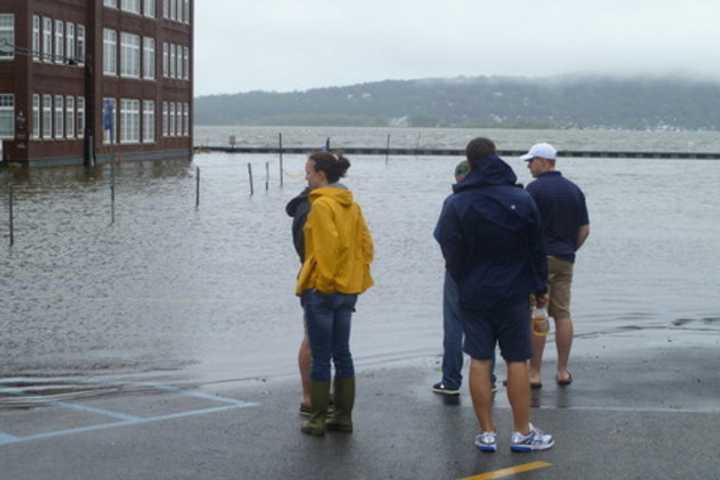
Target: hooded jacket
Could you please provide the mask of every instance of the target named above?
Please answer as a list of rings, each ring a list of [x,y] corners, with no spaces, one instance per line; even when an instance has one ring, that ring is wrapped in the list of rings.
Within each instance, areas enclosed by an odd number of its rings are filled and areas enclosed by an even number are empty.
[[[314,289],[322,293],[360,294],[373,285],[370,268],[374,253],[373,241],[360,207],[354,202],[352,192],[346,189],[330,186],[312,190],[309,195],[310,209],[304,228],[305,258],[297,281],[296,294],[301,295],[305,290]]]
[[[293,218],[292,229],[292,234],[294,246],[302,264],[304,260],[304,247],[303,228],[305,224],[310,207],[309,202],[309,188],[305,188],[301,193],[289,201],[286,207],[286,213]]]
[[[469,309],[484,310],[504,301],[532,293],[544,293],[547,289],[547,261],[543,246],[541,221],[536,204],[528,193],[515,185],[517,178],[510,167],[498,157],[493,155],[482,160],[466,177],[463,181],[453,187],[454,193],[447,200],[435,230],[435,237],[441,247],[448,271],[459,287],[461,307]]]

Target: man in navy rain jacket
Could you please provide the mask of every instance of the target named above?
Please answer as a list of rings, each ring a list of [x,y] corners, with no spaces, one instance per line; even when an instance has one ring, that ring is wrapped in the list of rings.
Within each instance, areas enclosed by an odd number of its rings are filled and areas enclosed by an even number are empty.
[[[471,170],[463,182],[454,187],[454,193],[447,201],[436,228],[436,233],[449,273],[458,285],[460,312],[466,336],[464,350],[471,357],[470,390],[481,431],[474,441],[481,451],[493,452],[497,449],[496,430],[491,411],[490,362],[495,346],[499,342],[502,356],[507,361],[508,395],[513,414],[512,450],[524,452],[551,448],[554,443],[552,436],[542,432],[529,423],[529,403],[530,396],[527,361],[532,356],[531,341],[529,296],[535,294],[540,305],[544,305],[547,288],[547,261],[543,246],[542,227],[538,210],[531,196],[516,184],[517,178],[510,167],[496,155],[494,143],[488,139],[476,138],[467,145],[466,154]]]

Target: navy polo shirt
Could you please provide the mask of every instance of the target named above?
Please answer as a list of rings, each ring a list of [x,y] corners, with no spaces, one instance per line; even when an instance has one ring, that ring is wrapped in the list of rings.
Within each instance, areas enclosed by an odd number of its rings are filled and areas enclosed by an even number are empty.
[[[562,176],[560,171],[551,171],[540,175],[537,179],[527,186],[527,190],[536,202],[542,219],[545,247],[547,255],[574,262],[579,228],[590,223],[584,194],[577,185]]]

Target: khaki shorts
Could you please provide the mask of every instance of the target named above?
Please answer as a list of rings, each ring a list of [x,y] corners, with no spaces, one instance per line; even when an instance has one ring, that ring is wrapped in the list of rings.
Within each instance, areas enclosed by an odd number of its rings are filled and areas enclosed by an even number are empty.
[[[556,320],[570,319],[571,288],[574,263],[563,260],[549,255],[548,260],[548,267],[549,275],[548,279],[549,293],[549,299],[548,314]]]

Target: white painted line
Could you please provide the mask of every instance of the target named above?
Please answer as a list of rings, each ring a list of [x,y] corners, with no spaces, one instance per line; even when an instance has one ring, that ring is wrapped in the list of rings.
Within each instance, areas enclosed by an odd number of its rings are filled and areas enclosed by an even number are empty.
[[[18,438],[12,435],[7,434],[0,432],[0,445],[16,442]]]
[[[187,417],[211,414],[235,409],[253,407],[259,405],[255,403],[244,403],[241,405],[231,405],[187,412],[163,416],[145,418],[137,420],[130,420],[91,426],[64,430],[33,435],[25,437],[0,437],[0,445],[6,445],[24,443],[29,443],[35,441],[55,438],[82,433],[92,432],[127,426],[136,426],[168,420]]]
[[[214,401],[220,402],[232,405],[242,406],[245,402],[240,401],[211,394],[190,390],[186,390],[170,385],[150,383],[132,383],[135,385],[145,386],[164,391],[172,392],[179,396],[183,396]]]
[[[98,408],[86,406],[80,404],[49,400],[49,404],[58,406],[67,409],[96,414],[124,421],[142,421],[144,418]]]

